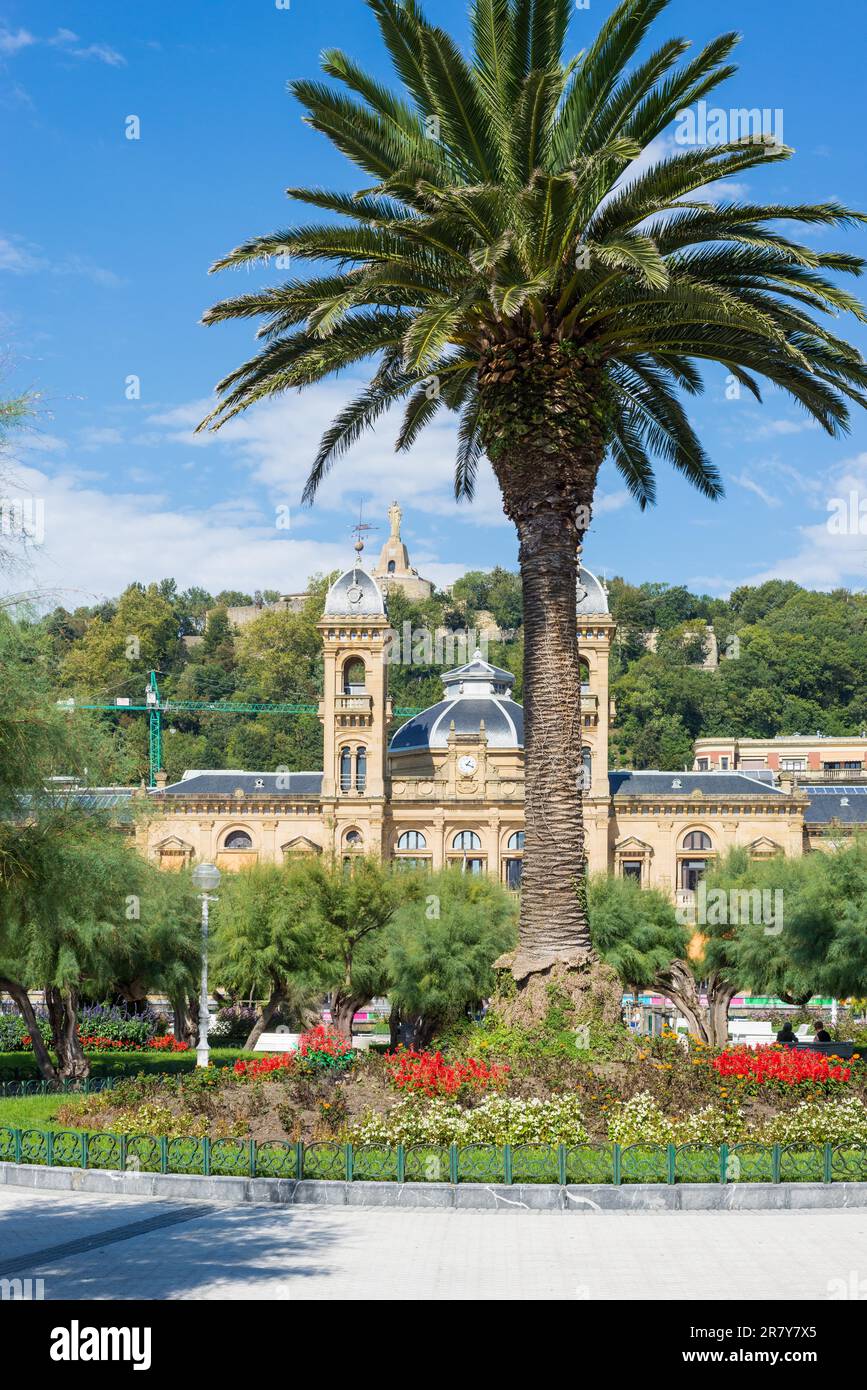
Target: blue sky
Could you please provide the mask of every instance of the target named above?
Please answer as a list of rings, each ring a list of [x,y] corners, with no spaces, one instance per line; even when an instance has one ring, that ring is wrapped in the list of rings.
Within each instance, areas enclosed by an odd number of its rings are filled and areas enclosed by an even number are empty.
[[[37,416],[14,453],[18,486],[44,501],[44,542],[12,589],[38,582],[70,607],[119,590],[128,582],[174,575],[182,585],[296,590],[309,574],[347,559],[360,498],[379,529],[367,544],[374,549],[388,532],[384,512],[392,496],[401,499],[413,563],[442,584],[469,568],[516,564],[516,542],[488,474],[472,507],[457,507],[451,496],[452,422],[427,433],[413,455],[395,458],[387,427],[339,464],[312,512],[298,507],[301,486],[320,431],[353,388],[346,379],[260,407],[213,439],[191,436],[219,377],[238,364],[253,346],[252,326],[200,327],[200,314],[213,300],[280,277],[279,270],[207,276],[209,262],[248,236],[306,219],[282,192],[289,183],[358,187],[364,178],[304,124],[285,84],[292,76],[316,76],[320,50],[338,45],[386,76],[374,20],[361,0],[292,0],[288,10],[269,0],[161,0],[125,6],[113,0],[0,0],[0,338],[6,368],[4,387],[28,387],[41,394]],[[726,399],[722,370],[709,373],[706,395],[691,411],[728,487],[723,503],[706,504],[660,464],[659,506],[642,516],[606,466],[586,558],[593,569],[638,580],[661,580],[722,594],[736,584],[781,575],[817,587],[866,584],[866,538],[830,534],[826,523],[831,498],[867,493],[867,419],[856,415],[851,435],[837,442],[806,425],[797,407],[770,391],[764,405]],[[732,0],[723,8],[676,0],[655,27],[655,40],[682,33],[700,44],[724,28],[741,30],[740,73],[713,99],[716,106],[782,108],[793,161],[747,175],[739,191],[770,201],[838,200],[867,207],[861,110],[867,14],[862,0],[838,0],[829,8],[803,0]],[[581,48],[613,6],[593,0],[572,21],[571,49]],[[867,252],[865,232],[807,232],[811,244]],[[464,0],[436,0],[428,13],[464,39]],[[847,319],[844,330],[865,348],[865,329]],[[129,116],[140,118],[140,140],[124,137]],[[125,382],[140,378],[141,399],[126,400]],[[277,527],[289,507],[292,527]]]

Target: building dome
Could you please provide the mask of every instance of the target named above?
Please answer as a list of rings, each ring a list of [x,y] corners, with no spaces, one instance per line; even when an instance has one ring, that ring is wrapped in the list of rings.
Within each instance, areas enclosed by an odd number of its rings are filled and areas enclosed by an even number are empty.
[[[330,588],[325,601],[324,616],[347,618],[385,616],[386,610],[382,593],[373,577],[357,564],[337,579]]]
[[[608,615],[609,611],[608,594],[601,582],[588,570],[580,566],[577,590],[577,612],[579,617]]]
[[[466,735],[478,734],[483,724],[489,747],[516,749],[523,748],[523,708],[510,697],[514,679],[511,672],[496,667],[483,660],[478,650],[470,663],[443,674],[444,699],[410,720],[397,731],[391,742],[390,751],[395,754],[447,748],[450,732]]]

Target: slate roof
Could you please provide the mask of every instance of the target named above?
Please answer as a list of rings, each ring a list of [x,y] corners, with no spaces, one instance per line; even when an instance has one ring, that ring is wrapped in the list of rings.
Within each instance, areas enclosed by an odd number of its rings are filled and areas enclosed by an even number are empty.
[[[297,772],[287,773],[230,771],[191,771],[180,781],[160,789],[151,789],[161,795],[176,796],[217,796],[232,797],[236,791],[241,790],[245,796],[257,796],[266,798],[307,796],[316,797],[320,795],[323,774],[319,772]]]
[[[841,786],[836,784],[832,786],[820,785],[807,785],[802,787],[809,797],[809,804],[805,810],[804,819],[807,824],[828,824],[835,822],[846,824],[867,824],[867,786]]]
[[[739,799],[748,796],[782,795],[786,794],[768,778],[749,773],[733,772],[715,772],[711,773],[650,771],[615,771],[609,773],[609,783],[612,796],[621,799],[644,795],[668,798],[674,796],[688,799],[693,792],[700,791],[707,797]]]
[[[514,673],[495,666],[483,659],[480,651],[476,651],[471,661],[464,665],[444,673],[441,678],[444,684],[450,684],[464,680],[480,680],[513,686],[515,679]]]

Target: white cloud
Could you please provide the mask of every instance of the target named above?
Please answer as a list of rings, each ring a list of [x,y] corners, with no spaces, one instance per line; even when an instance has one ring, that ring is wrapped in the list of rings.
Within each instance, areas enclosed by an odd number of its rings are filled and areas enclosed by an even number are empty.
[[[821,523],[797,528],[798,545],[794,552],[748,580],[753,584],[760,584],[770,579],[792,579],[806,587],[825,589],[846,586],[863,587],[867,580],[867,451],[840,465],[828,474],[824,491],[825,518]],[[854,523],[843,535],[828,525],[833,516],[835,500],[843,504],[847,513],[852,513]],[[859,523],[859,504],[863,504],[864,520]]]
[[[0,29],[0,53],[12,56],[25,48],[36,46],[54,48],[65,55],[85,60],[93,59],[113,67],[126,66],[126,58],[110,45],[103,42],[86,43],[78,48],[71,46],[81,42],[79,36],[69,28],[61,27],[52,36],[43,39],[20,27],[15,33],[5,28]]]
[[[95,43],[82,48],[72,50],[74,56],[84,59],[93,58],[107,65],[114,67],[126,66],[126,60],[124,56],[108,45],[101,43]]]
[[[421,434],[410,454],[395,454],[394,446],[400,415],[393,410],[344,457],[338,458],[317,493],[316,509],[343,514],[348,528],[357,517],[360,498],[365,500],[367,514],[382,513],[396,496],[405,506],[479,526],[507,526],[496,480],[487,461],[480,462],[474,503],[455,503],[453,488],[457,418],[445,411]],[[213,401],[196,401],[149,418],[149,427],[162,427],[169,438],[195,449],[223,448],[249,468],[252,478],[266,487],[273,498],[297,507],[324,429],[361,387],[364,379],[340,378],[262,403],[229,423],[217,434],[193,434],[194,427],[213,407]]]
[[[216,593],[228,584],[248,591],[262,586],[291,591],[302,589],[311,574],[347,564],[351,553],[349,542],[320,542],[277,529],[274,518],[261,515],[244,499],[212,508],[173,510],[163,496],[140,493],[109,494],[89,485],[73,472],[52,477],[37,468],[19,466],[7,495],[40,499],[44,507],[44,543],[30,553],[28,582],[61,594],[62,602],[71,607],[121,592],[132,580],[150,581],[173,575],[181,587],[199,583]]]
[[[810,418],[799,420],[777,419],[766,422],[751,431],[747,437],[756,440],[770,437],[791,436],[796,435],[808,430],[814,430],[819,428],[818,420]]]
[[[18,274],[48,274],[62,276],[82,276],[103,287],[114,288],[125,284],[124,280],[113,271],[100,267],[85,257],[73,252],[54,257],[45,253],[41,247],[16,236],[0,236],[0,270]]]
[[[732,476],[732,481],[746,490],[751,491],[763,501],[768,507],[777,507],[781,505],[781,499],[777,496],[771,494],[764,489],[751,477],[745,473]]]
[[[4,54],[13,55],[19,51],[38,42],[34,35],[20,27],[15,33],[3,27],[0,31],[0,53]]]

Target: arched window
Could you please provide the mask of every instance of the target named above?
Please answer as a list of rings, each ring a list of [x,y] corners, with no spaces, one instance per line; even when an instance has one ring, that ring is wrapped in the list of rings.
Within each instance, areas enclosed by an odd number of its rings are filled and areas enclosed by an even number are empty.
[[[452,848],[457,851],[479,850],[481,847],[481,842],[480,838],[476,832],[470,831],[462,831],[455,835],[452,844]]]
[[[366,749],[362,747],[357,749],[356,756],[356,765],[355,784],[357,792],[363,792],[366,787],[367,759]]]
[[[340,790],[344,792],[350,791],[352,787],[352,756],[349,748],[343,748],[340,754]]]
[[[689,832],[684,838],[683,845],[684,849],[691,852],[698,851],[709,851],[712,847],[712,843],[710,837],[704,832],[698,831]]]
[[[349,829],[344,836],[344,842],[346,846],[356,849],[360,848],[363,843],[363,838],[360,831],[356,829]]]
[[[364,661],[357,657],[350,657],[343,666],[343,694],[348,695],[365,693],[366,687],[366,670]]]
[[[582,693],[589,693],[590,679],[590,670],[588,661],[583,658],[579,658],[579,666],[580,680]]]
[[[246,832],[238,830],[230,833],[226,838],[224,842],[224,849],[229,850],[249,850],[253,848],[253,843],[250,835]]]
[[[387,567],[388,573],[393,574],[396,570],[396,562],[393,560],[389,560]]]
[[[589,791],[592,785],[592,752],[590,748],[586,746],[582,748],[582,764],[580,776],[580,785],[582,790]]]
[[[396,848],[400,851],[415,850],[423,850],[427,848],[426,842],[426,838],[423,833],[416,831],[406,831],[401,834],[398,839]]]
[[[515,831],[509,838],[507,847],[511,851],[523,851],[525,846],[525,831]]]

